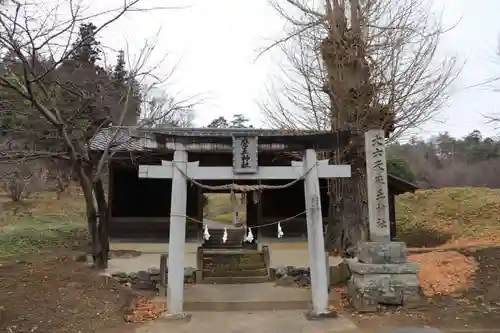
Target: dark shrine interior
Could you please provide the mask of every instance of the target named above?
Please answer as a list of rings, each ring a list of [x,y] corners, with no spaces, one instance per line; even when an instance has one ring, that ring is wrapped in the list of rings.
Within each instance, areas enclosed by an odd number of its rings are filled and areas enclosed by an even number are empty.
[[[111,209],[111,216],[118,217],[168,217],[170,214],[171,187],[172,179],[158,179],[138,178],[138,166],[130,166],[114,166],[111,172],[113,179],[111,183],[110,190],[112,200],[110,201]]]

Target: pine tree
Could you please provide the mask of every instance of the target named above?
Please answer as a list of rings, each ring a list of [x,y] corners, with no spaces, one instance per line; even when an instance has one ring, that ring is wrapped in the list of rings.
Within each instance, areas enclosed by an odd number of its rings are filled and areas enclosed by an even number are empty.
[[[85,23],[80,25],[79,32],[77,39],[73,44],[73,49],[72,58],[79,61],[94,64],[99,60],[101,60],[100,55],[102,51],[101,48],[101,43],[96,39],[96,35],[97,27],[92,23]]]
[[[125,55],[123,50],[120,50],[118,54],[116,64],[113,71],[112,76],[114,81],[121,84],[125,84],[126,76],[127,76],[127,72],[125,68]]]

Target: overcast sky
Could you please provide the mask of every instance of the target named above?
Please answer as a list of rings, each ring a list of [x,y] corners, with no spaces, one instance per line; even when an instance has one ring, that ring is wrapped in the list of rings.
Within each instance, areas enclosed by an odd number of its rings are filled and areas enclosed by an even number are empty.
[[[205,125],[218,115],[230,118],[233,114],[242,113],[259,127],[262,119],[256,102],[266,98],[265,85],[269,83],[269,74],[276,70],[278,61],[268,56],[254,62],[258,50],[283,33],[283,22],[268,4],[267,0],[174,0],[170,1],[148,0],[143,4],[166,6],[184,5],[188,2],[192,6],[185,9],[129,14],[103,33],[103,44],[118,48],[123,46],[127,40],[131,52],[137,52],[148,38],[156,43],[155,57],[150,60],[152,64],[167,53],[171,56],[161,65],[166,73],[175,63],[180,62],[169,88],[184,95],[205,94],[209,99],[198,108],[196,125]],[[496,57],[497,42],[500,35],[500,0],[436,0],[436,8],[443,8],[445,26],[450,26],[459,21],[457,27],[444,35],[438,56],[457,55],[461,61],[467,60],[464,70],[453,88],[454,92],[448,106],[444,108],[437,120],[424,126],[419,134],[426,137],[448,130],[452,135],[462,136],[477,128],[487,135],[494,135],[498,132],[490,125],[486,125],[483,115],[500,111],[500,93],[493,92],[493,87],[469,89],[464,88],[476,84],[500,73],[500,57]],[[119,5],[123,0],[106,0],[106,6]],[[103,0],[90,0],[102,6]],[[160,34],[155,37],[160,28]]]

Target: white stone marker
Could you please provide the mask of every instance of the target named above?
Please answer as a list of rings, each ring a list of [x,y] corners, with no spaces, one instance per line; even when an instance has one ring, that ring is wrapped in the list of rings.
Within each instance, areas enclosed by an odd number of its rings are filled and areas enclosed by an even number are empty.
[[[369,226],[370,240],[374,242],[390,242],[390,219],[389,212],[388,189],[387,169],[384,131],[376,129],[365,132],[365,144],[366,158],[367,180],[368,202]]]

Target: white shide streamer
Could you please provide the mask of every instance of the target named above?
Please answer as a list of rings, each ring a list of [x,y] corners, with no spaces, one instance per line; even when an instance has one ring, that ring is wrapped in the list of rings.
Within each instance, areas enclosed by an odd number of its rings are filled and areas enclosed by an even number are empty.
[[[277,236],[278,238],[282,238],[284,234],[282,230],[281,223],[278,223],[277,230]]]
[[[205,240],[209,240],[210,238],[210,234],[208,228],[208,227],[205,223],[204,227],[204,231],[203,236]]]
[[[222,242],[225,243],[226,243],[226,242],[228,238],[227,228],[224,228],[224,232],[222,238]]]
[[[254,239],[254,238],[251,228],[248,228],[248,233],[245,239],[245,241],[251,243]]]

